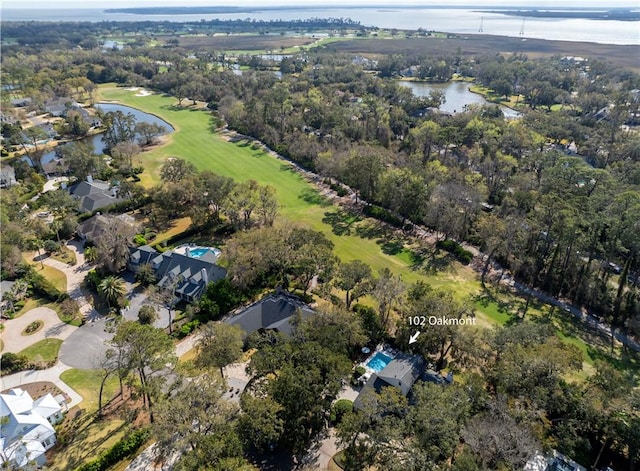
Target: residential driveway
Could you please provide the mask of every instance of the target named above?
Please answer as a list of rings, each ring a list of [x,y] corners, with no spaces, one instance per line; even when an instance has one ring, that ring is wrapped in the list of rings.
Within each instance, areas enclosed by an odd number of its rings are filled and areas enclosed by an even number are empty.
[[[84,280],[91,267],[85,263],[83,248],[83,243],[78,241],[73,240],[66,243],[66,247],[75,253],[77,263],[72,266],[49,257],[45,258],[42,262],[61,271],[67,276],[67,291],[71,298],[77,301],[80,307],[80,311],[87,321],[91,322],[100,318],[99,313],[94,309],[85,296],[85,291],[83,287]]]
[[[166,328],[169,324],[169,312],[167,309],[149,301],[149,297],[146,291],[139,287],[134,289],[133,283],[129,276],[125,276],[126,288],[127,294],[126,296],[129,301],[129,306],[122,311],[123,317],[128,320],[137,321],[140,308],[144,305],[149,304],[154,307],[158,316],[157,320],[154,323],[154,327],[159,328]]]
[[[50,308],[42,307],[38,307],[30,310],[21,316],[15,319],[7,320],[4,324],[5,327],[1,334],[4,345],[3,351],[16,353],[33,344],[46,338],[57,338],[63,340],[67,339],[78,328],[64,323],[58,317],[56,312]],[[22,331],[30,324],[37,320],[44,321],[43,328],[34,334],[25,336],[21,335]]]
[[[0,378],[0,390],[4,390],[21,386],[22,385],[35,382],[49,382],[53,383],[69,397],[71,401],[66,405],[69,409],[80,403],[84,399],[60,379],[60,374],[71,368],[59,362],[54,367],[43,370],[27,370]]]
[[[250,379],[245,370],[248,363],[237,363],[231,364],[224,368],[224,376],[228,385],[227,390],[223,396],[223,398],[237,402],[239,402],[241,393],[243,392]]]
[[[111,330],[106,328],[107,324],[105,319],[101,319],[83,325],[70,335],[61,346],[59,357],[60,361],[69,366],[81,369],[95,369],[99,368],[99,364],[108,349],[106,342],[112,338],[114,334]]]
[[[69,178],[64,176],[60,177],[54,177],[47,180],[44,184],[42,192],[43,193],[54,190],[58,188],[59,188],[61,182],[65,182],[69,180]]]

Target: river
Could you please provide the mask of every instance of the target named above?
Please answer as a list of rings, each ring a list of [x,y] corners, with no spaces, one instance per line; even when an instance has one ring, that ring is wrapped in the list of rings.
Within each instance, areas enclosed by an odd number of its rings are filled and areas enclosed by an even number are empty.
[[[483,34],[514,37],[613,44],[640,45],[639,21],[576,19],[560,19],[529,17],[519,17],[473,10],[469,8],[447,8],[417,5],[409,7],[358,7],[322,6],[273,9],[252,12],[217,14],[153,15],[119,13],[107,13],[100,9],[2,9],[3,21],[90,21],[94,22],[111,21],[164,21],[181,22],[219,19],[234,20],[247,18],[266,21],[279,19],[288,20],[319,18],[349,18],[366,26],[414,30],[421,29],[463,34],[478,33],[481,27]],[[637,9],[637,5],[629,8]],[[473,8],[483,8],[478,5]]]
[[[443,91],[446,102],[439,108],[442,112],[455,113],[464,111],[466,105],[477,104],[482,105],[491,103],[485,100],[481,95],[470,92],[468,82],[452,81],[445,83],[433,83],[399,80],[400,84],[411,89],[414,95],[420,97],[426,97],[433,91]],[[504,106],[499,106],[506,118],[514,118],[518,117],[522,114]]]
[[[123,105],[110,103],[99,103],[95,105],[95,107],[106,113],[120,111],[126,114],[129,113],[133,114],[136,120],[136,123],[145,122],[159,124],[165,127],[171,133],[174,129],[170,124],[154,115],[146,113],[134,108]],[[89,142],[93,145],[95,153],[102,154],[105,148],[105,145],[102,134],[97,134],[85,138],[81,141]],[[48,163],[56,158],[55,149],[43,155],[42,163]]]

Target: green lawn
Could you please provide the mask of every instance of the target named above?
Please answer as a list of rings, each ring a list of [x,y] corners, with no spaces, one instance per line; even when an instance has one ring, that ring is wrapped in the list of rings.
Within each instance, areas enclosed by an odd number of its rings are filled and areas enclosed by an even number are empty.
[[[30,262],[33,266],[36,272],[41,274],[48,280],[52,283],[54,287],[63,292],[67,292],[67,281],[65,273],[53,267],[49,266],[45,264],[44,266],[38,262]]]
[[[92,413],[98,410],[98,397],[101,378],[99,370],[91,370],[71,369],[61,373],[61,380],[67,384],[82,396],[83,400],[80,405],[82,409],[88,413]],[[116,376],[112,375],[106,382],[103,397],[103,402],[106,402],[115,395],[118,389],[118,381]]]
[[[17,353],[26,356],[31,361],[42,361],[46,362],[53,361],[57,359],[60,347],[63,341],[58,339],[48,338],[49,339],[44,339]]]

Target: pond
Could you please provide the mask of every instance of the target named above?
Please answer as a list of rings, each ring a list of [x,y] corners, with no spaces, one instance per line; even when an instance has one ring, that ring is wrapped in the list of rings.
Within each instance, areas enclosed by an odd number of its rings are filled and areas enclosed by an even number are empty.
[[[164,126],[171,133],[174,129],[169,123],[154,115],[146,113],[134,108],[124,105],[108,103],[97,103],[94,107],[106,113],[120,111],[126,114],[129,113],[133,114],[136,120],[136,123],[144,122],[158,124]],[[81,139],[84,142],[92,143],[95,153],[102,154],[105,148],[105,144],[102,138],[102,134],[98,134]],[[55,159],[55,149],[43,155],[42,164],[47,163]]]
[[[399,83],[403,86],[410,88],[415,96],[422,97],[429,96],[430,92],[438,90],[444,92],[445,102],[440,108],[441,111],[452,113],[463,112],[466,105],[477,104],[482,105],[491,103],[485,100],[481,95],[473,93],[469,90],[469,83],[457,81],[452,81],[445,83],[432,83],[400,80]],[[521,116],[521,113],[504,106],[499,106],[506,118],[515,118]]]

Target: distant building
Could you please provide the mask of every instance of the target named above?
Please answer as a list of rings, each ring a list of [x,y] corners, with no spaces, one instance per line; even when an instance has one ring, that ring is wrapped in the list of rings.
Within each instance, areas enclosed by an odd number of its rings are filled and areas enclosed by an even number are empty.
[[[82,212],[91,212],[98,209],[109,206],[113,204],[125,201],[126,199],[119,196],[117,192],[117,186],[111,184],[111,183],[99,180],[95,180],[89,175],[85,181],[80,181],[69,187],[69,191],[72,196],[79,200],[79,210]]]
[[[293,328],[291,321],[298,311],[303,318],[316,314],[311,308],[296,297],[285,293],[277,293],[266,297],[259,301],[249,306],[240,313],[225,322],[231,325],[236,325],[242,329],[247,336],[257,331],[275,330],[291,336]]]
[[[60,117],[66,114],[67,109],[78,106],[77,102],[73,98],[67,97],[57,97],[57,98],[49,100],[45,103],[45,111],[54,117]]]
[[[63,420],[63,407],[50,393],[34,401],[28,393],[16,387],[5,394],[0,394],[0,415],[1,419],[0,432],[0,467],[11,469],[21,469],[32,462],[39,466],[43,466],[46,462],[45,452],[56,444],[56,435],[53,426]]]
[[[0,169],[0,188],[7,188],[12,186],[16,184],[17,182],[15,175],[15,171],[13,167],[9,166],[2,166]]]

